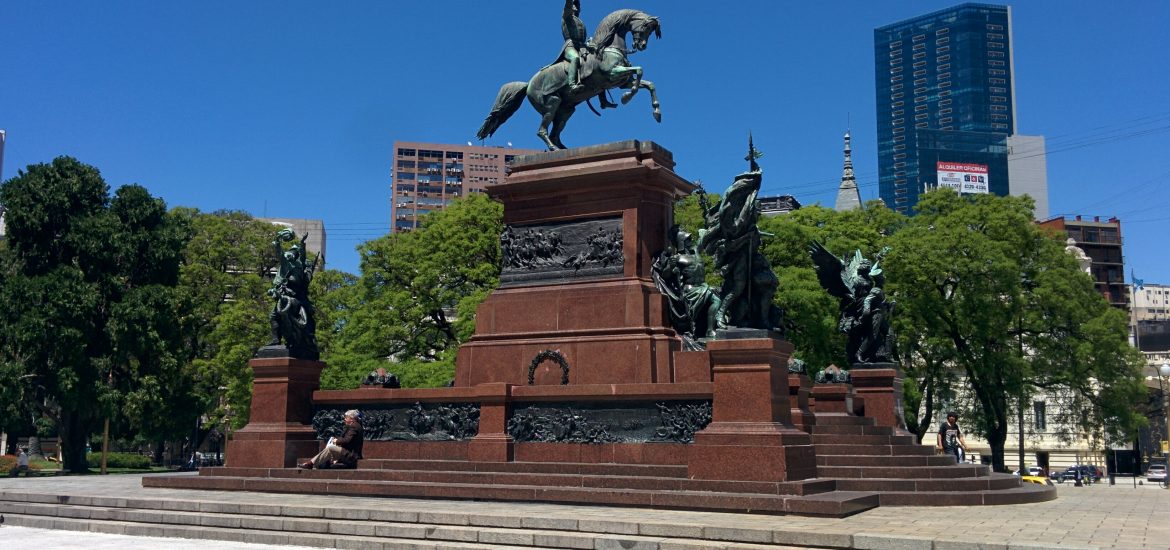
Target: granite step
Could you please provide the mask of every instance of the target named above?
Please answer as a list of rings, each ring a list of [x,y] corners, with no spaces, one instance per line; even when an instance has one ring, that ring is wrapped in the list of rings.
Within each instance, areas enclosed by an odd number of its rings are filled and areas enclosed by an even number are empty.
[[[919,455],[832,455],[818,454],[817,459],[818,466],[940,466],[957,465],[954,456],[946,455],[925,454]]]
[[[815,429],[811,436],[813,442],[818,448],[822,445],[854,445],[858,446],[869,445],[913,445],[918,444],[914,435],[868,435],[846,434],[830,434],[818,433]]]
[[[356,496],[441,498],[540,502],[575,504],[604,505],[751,513],[788,514],[843,517],[877,506],[876,494],[866,492],[834,491],[803,495],[790,495],[704,491],[612,488],[602,487],[565,487],[522,485],[486,485],[475,483],[447,483],[392,481],[374,481],[339,479],[230,477],[229,476],[156,476],[143,478],[143,487],[324,494]]]
[[[845,425],[872,426],[876,425],[875,419],[870,417],[861,417],[843,413],[814,413],[817,426],[834,425]]]
[[[840,479],[946,479],[980,477],[987,477],[990,473],[990,469],[984,465],[962,465],[934,466],[817,466],[818,477]]]
[[[480,462],[445,460],[405,459],[367,459],[359,461],[359,469],[422,470],[500,472],[519,472],[561,474],[642,476],[687,478],[687,465],[652,465],[613,463],[532,462]]]
[[[935,447],[915,444],[908,445],[838,444],[817,444],[815,448],[818,456],[851,456],[856,455],[879,456],[935,456],[937,453]]]
[[[885,491],[879,493],[882,506],[967,506],[1020,504],[1042,502],[1053,500],[1058,496],[1054,486],[1026,483],[1016,487],[1007,489],[964,492],[948,490],[907,492]]]
[[[887,426],[879,426],[860,424],[817,424],[812,427],[812,434],[816,435],[827,434],[850,435],[876,435],[891,436],[896,435],[895,429]]]
[[[1021,487],[1018,477],[1005,474],[998,474],[991,476],[963,478],[924,479],[873,478],[842,478],[835,480],[839,490],[860,491],[871,491],[883,494],[891,492],[975,492],[1005,490]]]
[[[316,470],[218,467],[205,469],[202,476],[225,477],[354,481],[405,482],[445,484],[457,483],[468,484],[551,487],[571,487],[676,491],[699,491],[780,495],[807,495],[831,491],[836,488],[833,480],[804,480],[788,482],[762,482],[705,480],[671,477],[598,475],[562,474],[548,474],[528,472],[495,472],[369,469],[338,469]]]

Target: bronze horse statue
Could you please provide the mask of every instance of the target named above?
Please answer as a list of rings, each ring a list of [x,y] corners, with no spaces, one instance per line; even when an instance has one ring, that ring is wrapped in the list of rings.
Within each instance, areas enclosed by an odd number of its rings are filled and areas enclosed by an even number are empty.
[[[621,102],[626,104],[640,88],[646,88],[651,95],[653,114],[656,121],[661,122],[660,106],[653,83],[642,78],[643,70],[641,66],[631,66],[627,54],[645,50],[651,34],[661,39],[661,27],[657,18],[636,10],[624,9],[611,13],[600,22],[592,39],[593,50],[581,68],[580,77],[583,86],[577,93],[572,92],[568,74],[568,62],[562,58],[538,71],[528,82],[511,82],[503,85],[489,114],[477,133],[477,137],[482,140],[490,136],[518,110],[525,96],[542,117],[537,134],[550,150],[566,148],[560,139],[561,132],[579,104],[597,96],[603,108],[614,106],[605,99],[606,91],[613,88],[626,89]],[[625,34],[631,34],[634,50],[627,50]]]

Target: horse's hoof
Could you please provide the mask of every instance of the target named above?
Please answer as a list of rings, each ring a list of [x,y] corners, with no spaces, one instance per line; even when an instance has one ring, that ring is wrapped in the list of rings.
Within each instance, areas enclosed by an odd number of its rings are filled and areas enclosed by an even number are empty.
[[[661,120],[661,113],[659,112],[655,112],[654,111],[653,116],[657,123],[658,121],[660,124]]]
[[[621,102],[623,105],[628,103],[632,98],[634,94],[627,93],[622,95]]]

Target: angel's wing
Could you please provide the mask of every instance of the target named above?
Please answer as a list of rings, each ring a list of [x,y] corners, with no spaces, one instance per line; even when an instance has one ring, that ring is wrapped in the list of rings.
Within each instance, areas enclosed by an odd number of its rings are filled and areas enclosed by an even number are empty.
[[[848,298],[851,294],[850,287],[846,285],[843,279],[846,273],[842,260],[831,253],[818,242],[813,241],[810,246],[810,252],[820,284],[833,296],[839,298]]]

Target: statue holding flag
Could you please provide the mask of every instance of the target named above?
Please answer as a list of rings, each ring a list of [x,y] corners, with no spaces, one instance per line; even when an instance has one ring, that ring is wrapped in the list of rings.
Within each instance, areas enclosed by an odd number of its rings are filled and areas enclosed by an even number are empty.
[[[714,257],[714,264],[723,277],[718,314],[721,326],[775,330],[780,331],[781,311],[772,302],[779,281],[760,250],[762,236],[772,236],[760,231],[757,225],[760,213],[758,195],[762,181],[762,171],[756,162],[762,155],[755,147],[749,134],[749,150],[745,158],[749,163],[749,170],[737,176],[722,198],[713,206],[708,205],[704,196],[700,195],[700,204],[704,210],[705,226],[699,233],[698,249]]]

